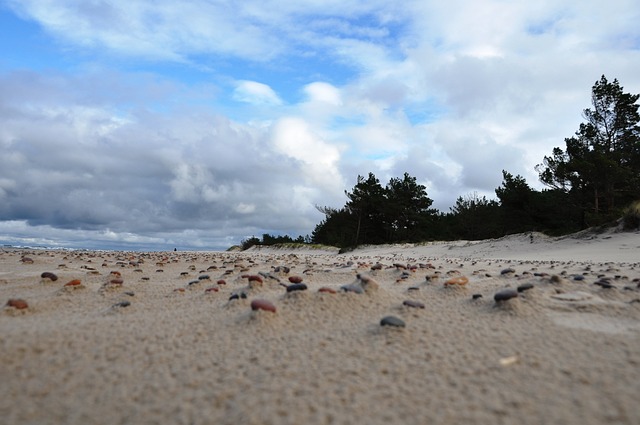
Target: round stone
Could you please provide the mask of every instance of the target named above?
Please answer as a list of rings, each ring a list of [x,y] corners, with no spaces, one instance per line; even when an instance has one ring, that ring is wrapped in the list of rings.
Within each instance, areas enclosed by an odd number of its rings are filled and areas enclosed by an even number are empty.
[[[531,283],[526,283],[519,286],[518,285],[517,291],[519,292],[523,292],[531,289],[535,286]]]
[[[501,271],[501,275],[511,274],[515,273],[515,269],[511,268],[506,268]]]
[[[79,279],[75,279],[70,281],[63,286],[68,287],[78,286],[81,285],[81,281]]]
[[[319,288],[318,292],[323,293],[335,294],[338,292],[334,289],[329,287],[323,287]]]
[[[294,284],[287,286],[286,291],[289,292],[300,291],[307,290],[307,285],[303,283],[296,283],[298,284]]]
[[[473,300],[476,300],[481,298],[484,296],[481,294],[473,294],[472,297]]]
[[[290,276],[288,279],[290,283],[296,284],[300,284],[303,280],[303,278],[299,276]]]
[[[54,273],[48,272],[44,272],[41,274],[41,278],[44,279],[48,279],[52,281],[55,281],[59,278]]]
[[[510,289],[506,289],[498,292],[494,295],[494,300],[497,302],[502,302],[518,297],[518,293],[516,290]]]
[[[256,299],[251,302],[251,309],[255,311],[258,310],[262,310],[271,312],[275,313],[276,312],[276,308],[274,304],[273,304],[269,301],[262,299]]]
[[[393,316],[387,316],[383,318],[382,318],[379,325],[384,326],[399,327],[404,328],[405,326],[405,322],[397,317]]]
[[[28,304],[25,300],[21,299],[9,299],[6,305],[13,308],[21,310],[22,309],[26,309],[28,308]]]
[[[403,305],[408,307],[415,308],[424,309],[425,307],[426,306],[422,303],[418,301],[412,300],[405,300],[404,302],[403,300]]]

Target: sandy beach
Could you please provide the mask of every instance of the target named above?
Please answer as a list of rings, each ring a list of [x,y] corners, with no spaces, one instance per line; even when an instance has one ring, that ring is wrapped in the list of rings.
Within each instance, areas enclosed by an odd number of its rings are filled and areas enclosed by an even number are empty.
[[[7,424],[456,424],[640,424],[640,232],[598,234],[585,233],[559,238],[525,234],[486,241],[364,247],[341,255],[334,251],[254,248],[246,252],[99,252],[3,248],[0,254],[0,422]]]

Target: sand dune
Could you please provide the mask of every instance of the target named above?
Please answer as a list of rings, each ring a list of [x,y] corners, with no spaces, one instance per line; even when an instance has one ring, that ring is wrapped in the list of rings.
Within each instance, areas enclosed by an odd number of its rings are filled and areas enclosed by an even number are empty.
[[[608,233],[549,238],[539,234],[510,236],[499,240],[360,248],[350,253],[257,249],[247,253],[182,252],[143,253],[63,251],[6,249],[0,252],[0,304],[22,298],[29,306],[24,309],[4,305],[0,315],[0,416],[6,424],[129,424],[136,423],[225,424],[495,423],[640,424],[640,266],[640,233]],[[276,311],[252,310],[253,301],[267,301]],[[497,303],[493,296],[506,289],[518,296]],[[291,287],[290,277],[299,277],[307,288]],[[54,273],[59,279],[41,278],[43,272]],[[381,319],[390,317],[389,326],[381,326]],[[73,280],[81,280],[79,285],[64,286]]]

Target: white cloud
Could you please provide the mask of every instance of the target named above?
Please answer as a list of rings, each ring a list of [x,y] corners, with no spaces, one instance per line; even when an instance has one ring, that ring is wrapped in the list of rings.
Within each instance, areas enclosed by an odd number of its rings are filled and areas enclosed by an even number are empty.
[[[233,96],[235,100],[257,105],[281,105],[283,102],[272,88],[265,84],[253,81],[239,81],[234,91]]]
[[[437,207],[446,211],[456,197],[474,191],[489,195],[501,182],[501,169],[525,176],[530,184],[539,187],[533,166],[579,127],[582,109],[589,107],[591,86],[602,74],[619,79],[627,92],[640,93],[640,9],[633,0],[611,0],[604,9],[599,1],[504,2],[500,0],[406,1],[316,0],[304,2],[249,0],[236,4],[195,0],[187,2],[120,1],[100,2],[13,0],[5,3],[26,19],[33,20],[64,49],[65,62],[55,72],[34,70],[0,71],[0,199],[0,218],[25,224],[11,229],[26,236],[30,225],[50,238],[73,238],[68,227],[82,228],[82,236],[108,240],[98,232],[108,227],[111,240],[132,241],[130,234],[165,243],[186,241],[199,246],[266,231],[305,233],[321,219],[312,204],[342,206],[346,186],[371,170],[383,181],[408,171],[426,186]]]

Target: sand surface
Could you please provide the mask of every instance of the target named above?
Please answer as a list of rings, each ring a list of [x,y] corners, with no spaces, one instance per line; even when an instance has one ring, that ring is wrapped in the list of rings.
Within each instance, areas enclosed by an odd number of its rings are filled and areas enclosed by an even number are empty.
[[[640,424],[640,232],[553,237],[518,235],[492,241],[368,247],[347,253],[258,249],[242,253],[183,252],[139,253],[0,249],[0,306],[10,299],[25,299],[29,308],[0,307],[0,422],[4,424],[449,424]],[[496,292],[530,285],[509,301],[494,302]],[[286,292],[290,277],[301,277],[308,290]],[[251,309],[251,303],[259,298],[273,303],[277,312]],[[381,319],[390,315],[403,321],[406,327],[380,326]],[[467,285],[445,285],[449,279],[467,277]],[[40,278],[44,271],[58,275],[57,281]],[[64,286],[76,278],[82,282],[77,287]],[[319,292],[320,287],[334,289],[337,293]],[[263,283],[247,278],[258,275]]]

